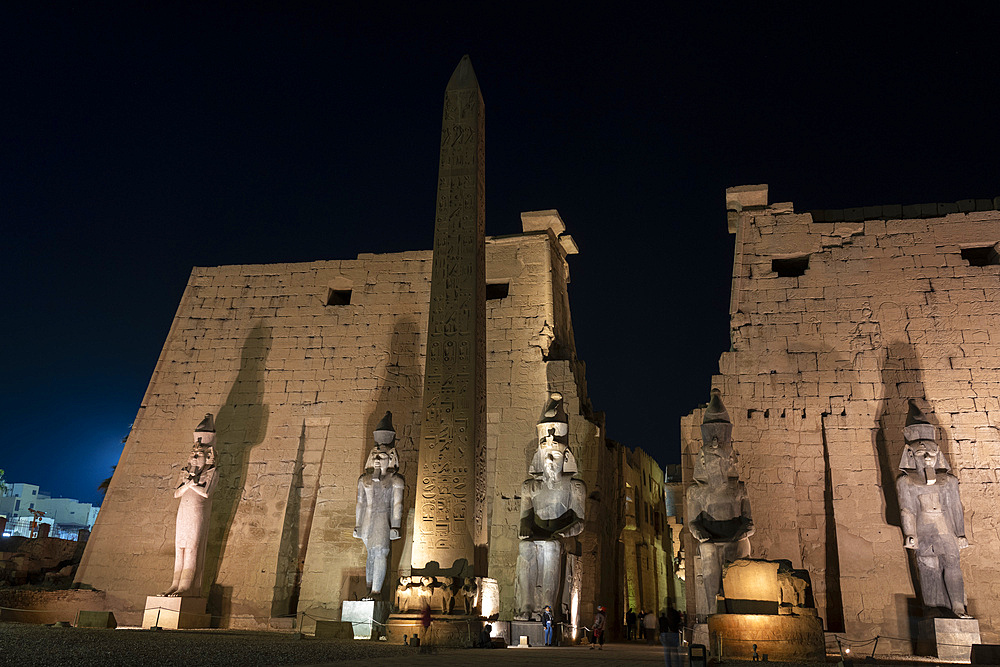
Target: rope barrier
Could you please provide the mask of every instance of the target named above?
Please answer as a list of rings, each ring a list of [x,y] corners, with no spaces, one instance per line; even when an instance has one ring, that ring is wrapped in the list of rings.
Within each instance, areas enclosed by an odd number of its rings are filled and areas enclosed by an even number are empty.
[[[853,639],[837,634],[833,634],[833,640],[839,643],[850,644],[849,648],[860,647],[864,647],[868,645],[876,644],[881,640],[886,639],[913,643],[916,638],[908,638],[885,635],[877,635],[872,638],[864,640],[858,639]],[[759,640],[751,639],[744,639],[724,637],[725,641],[730,642],[762,643],[767,642],[779,642],[785,640],[763,639]],[[934,642],[939,646],[944,646],[965,647],[970,644],[959,644],[944,642]],[[682,626],[684,630],[694,632],[695,626]]]
[[[886,635],[880,635],[868,640],[852,640],[848,638],[837,635],[834,635],[835,638],[842,641],[852,643],[852,645],[864,645],[879,641],[881,639],[888,639],[912,643],[915,639],[911,638],[898,637]],[[934,642],[939,646],[954,646],[956,647],[969,646],[969,644],[958,644],[943,642]]]
[[[340,621],[343,622],[349,622],[355,625],[367,625],[371,624],[383,627],[389,627],[387,623],[383,623],[373,619],[369,620],[363,621]],[[308,618],[315,621],[332,621],[333,619],[314,616],[306,612],[302,612],[301,614],[304,618]]]

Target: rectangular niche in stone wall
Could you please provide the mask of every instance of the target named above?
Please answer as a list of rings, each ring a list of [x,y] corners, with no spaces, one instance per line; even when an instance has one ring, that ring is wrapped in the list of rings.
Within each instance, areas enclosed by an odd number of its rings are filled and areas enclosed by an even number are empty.
[[[809,262],[809,255],[803,255],[794,257],[775,259],[772,260],[772,271],[776,273],[780,277],[793,277],[802,276],[808,268]]]
[[[509,283],[488,283],[486,286],[486,300],[494,300],[506,298],[509,294]]]
[[[1000,265],[1000,254],[997,249],[997,244],[989,246],[971,247],[961,249],[961,257],[967,261],[970,266],[981,266]]]
[[[333,289],[329,289],[326,305],[330,306],[339,305],[349,305],[351,301],[352,290],[348,289]]]

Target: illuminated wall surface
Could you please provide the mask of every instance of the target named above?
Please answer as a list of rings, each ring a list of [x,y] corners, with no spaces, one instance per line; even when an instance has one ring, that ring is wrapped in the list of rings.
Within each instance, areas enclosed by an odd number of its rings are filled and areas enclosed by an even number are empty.
[[[736,243],[730,308],[732,349],[720,356],[720,372],[704,390],[718,386],[732,419],[741,479],[747,483],[756,529],[752,558],[786,559],[810,571],[818,608],[827,628],[865,639],[881,634],[879,649],[909,651],[912,621],[920,613],[907,552],[903,549],[899,509],[894,484],[903,443],[902,432],[909,397],[919,399],[936,426],[938,440],[960,482],[967,534],[973,545],[961,557],[970,611],[980,621],[984,643],[1000,642],[1000,545],[996,532],[1000,511],[1000,309],[1000,214],[993,199],[954,204],[856,209],[818,217],[858,220],[854,222],[822,222],[807,213],[795,213],[792,203],[768,204],[766,186],[748,186],[727,190],[730,225]],[[700,409],[682,420],[682,446],[686,481],[700,444]],[[687,567],[693,566],[693,549],[687,545]]]
[[[630,608],[637,613],[643,610],[663,611],[669,601],[678,609],[684,609],[684,583],[677,578],[671,555],[673,536],[679,532],[678,516],[671,516],[670,511],[678,512],[679,508],[666,506],[666,498],[663,469],[644,450],[623,451],[622,470],[625,478],[624,521],[620,540],[624,582],[622,610],[626,613]]]
[[[217,414],[219,482],[213,500],[205,583],[210,608],[224,626],[258,626],[297,610],[322,618],[338,618],[342,600],[364,596],[365,550],[360,540],[351,537],[355,519],[356,483],[372,441],[372,430],[387,409],[392,411],[407,494],[403,504],[408,514],[413,509],[432,253],[423,251],[388,254],[361,254],[355,260],[194,268],[81,564],[76,581],[106,591],[115,613],[141,614],[145,597],[168,587],[174,560],[175,480],[188,455],[193,428],[207,411]],[[499,614],[511,617],[520,489],[536,444],[535,427],[549,389],[563,392],[569,417],[570,444],[592,496],[587,503],[587,525],[579,542],[584,575],[578,603],[587,620],[597,605],[612,600],[616,589],[615,556],[620,529],[617,451],[604,445],[603,425],[590,407],[582,366],[576,357],[569,311],[567,253],[577,252],[555,211],[523,215],[524,234],[487,240],[487,435],[488,459],[485,490],[489,515],[489,576],[497,580]],[[390,577],[397,576],[410,532],[393,546]]]

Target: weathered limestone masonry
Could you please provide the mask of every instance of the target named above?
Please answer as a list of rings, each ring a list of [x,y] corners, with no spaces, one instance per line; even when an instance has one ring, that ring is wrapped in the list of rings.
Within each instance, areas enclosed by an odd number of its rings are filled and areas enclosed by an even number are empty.
[[[669,600],[678,609],[678,597],[683,595],[676,583],[670,552],[671,546],[663,483],[665,478],[663,470],[654,459],[641,449],[630,450],[623,447],[621,451],[623,470],[626,476],[625,522],[620,539],[620,555],[625,575],[622,607],[626,612],[630,607],[636,612],[651,609],[655,612],[665,609]]]
[[[503,285],[505,276],[522,276],[517,285],[510,283],[510,299],[487,299],[487,319],[491,324],[501,318],[502,326],[487,326],[487,438],[488,452],[487,481],[490,575],[500,581],[500,618],[510,618],[515,606],[513,579],[517,559],[521,485],[530,459],[537,447],[537,436],[526,426],[535,423],[550,389],[562,393],[569,420],[569,447],[577,459],[579,474],[589,490],[584,531],[580,536],[583,579],[579,608],[584,619],[590,617],[598,603],[610,606],[617,584],[614,555],[617,549],[620,504],[616,502],[618,482],[615,453],[605,445],[604,414],[593,412],[587,393],[584,364],[576,358],[567,287],[569,280],[567,255],[579,252],[556,210],[521,214],[525,237],[494,237],[488,245],[487,268],[488,296]],[[529,253],[525,240],[533,239]]]
[[[730,229],[736,236],[731,307],[732,350],[723,354],[711,386],[720,388],[733,420],[740,478],[746,480],[757,530],[751,539],[754,558],[788,559],[811,574],[817,605],[827,628],[860,639],[881,635],[878,650],[910,652],[920,608],[900,526],[900,513],[894,485],[908,398],[917,398],[938,427],[939,441],[960,481],[967,531],[972,547],[961,554],[971,614],[980,620],[984,643],[1000,642],[1000,503],[1000,262],[997,257],[1000,223],[1000,200],[969,200],[957,204],[855,209],[820,214],[796,213],[790,203],[768,204],[766,185],[727,189]],[[693,458],[699,449],[701,409],[681,419],[684,478],[689,481]],[[687,570],[693,572],[689,542]]]
[[[214,496],[204,582],[211,609],[221,627],[259,627],[296,610],[321,618],[339,619],[340,601],[364,595],[365,549],[352,535],[357,477],[363,470],[372,432],[386,410],[392,410],[409,515],[413,509],[431,270],[431,251],[360,255],[354,260],[199,268],[193,270],[75,580],[106,592],[107,605],[123,624],[138,624],[145,596],[159,592],[168,583],[173,562],[174,515],[173,484],[190,445],[190,429],[206,412],[216,412],[219,483]],[[536,444],[535,429],[539,407],[550,389],[562,392],[570,419],[570,443],[591,493],[583,542],[585,574],[581,604],[586,613],[615,590],[614,577],[599,574],[611,566],[618,534],[612,461],[603,440],[603,416],[592,414],[581,364],[576,358],[567,295],[567,256],[577,250],[555,210],[522,214],[524,234],[487,239],[487,505],[490,545],[489,575],[500,580],[502,614],[512,610],[520,484]],[[389,580],[408,559],[401,546],[412,538],[412,518],[403,517],[409,533],[393,543]]]

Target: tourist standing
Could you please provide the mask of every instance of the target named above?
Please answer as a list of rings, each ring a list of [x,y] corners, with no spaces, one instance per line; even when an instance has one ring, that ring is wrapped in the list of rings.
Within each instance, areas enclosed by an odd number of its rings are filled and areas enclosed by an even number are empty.
[[[626,615],[626,639],[630,641],[635,639],[635,628],[637,617],[633,609],[630,607]]]
[[[596,644],[599,650],[603,650],[604,638],[604,634],[606,623],[606,612],[605,607],[599,606],[594,618],[593,623],[590,649],[593,650]]]
[[[432,620],[432,616],[430,606],[424,601],[421,612],[421,625],[423,630],[420,639],[420,651],[424,653],[429,651],[429,646],[428,642],[429,636],[429,630]]]
[[[674,608],[672,603],[668,602],[668,609],[659,617],[660,641],[664,648],[665,656],[665,667],[682,667],[678,650],[679,644],[679,635],[681,624],[681,620],[679,612]]]
[[[652,645],[657,635],[657,620],[652,609],[645,614],[643,621],[645,636],[647,644]]]
[[[547,605],[544,608],[542,615],[542,621],[544,633],[544,642],[545,646],[552,646],[552,640],[554,620],[551,606]]]

